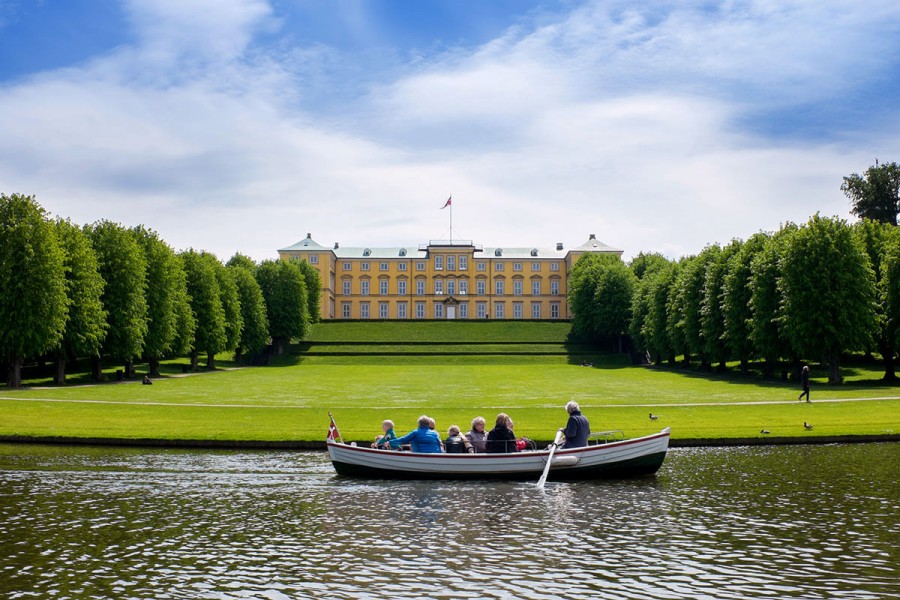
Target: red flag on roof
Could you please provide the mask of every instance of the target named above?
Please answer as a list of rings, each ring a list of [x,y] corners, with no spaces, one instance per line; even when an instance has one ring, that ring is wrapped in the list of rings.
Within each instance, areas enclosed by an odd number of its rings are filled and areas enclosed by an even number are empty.
[[[441,210],[447,207],[452,205],[452,194],[441,208]]]

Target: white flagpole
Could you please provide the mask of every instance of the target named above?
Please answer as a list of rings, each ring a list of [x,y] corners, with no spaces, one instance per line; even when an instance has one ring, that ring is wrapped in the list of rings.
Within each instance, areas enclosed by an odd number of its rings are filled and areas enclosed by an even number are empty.
[[[450,223],[450,240],[452,246],[453,225],[452,216],[453,207],[452,202],[452,194],[451,197],[451,202],[449,207],[450,209],[450,217],[449,215]]]

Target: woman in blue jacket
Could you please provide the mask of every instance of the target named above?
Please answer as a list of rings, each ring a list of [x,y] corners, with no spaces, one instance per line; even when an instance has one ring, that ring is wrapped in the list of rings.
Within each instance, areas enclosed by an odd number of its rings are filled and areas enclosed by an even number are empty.
[[[430,421],[429,417],[423,415],[418,420],[418,428],[399,438],[394,441],[395,444],[410,444],[413,452],[430,453],[441,453],[441,442],[440,437],[435,430],[430,429]]]

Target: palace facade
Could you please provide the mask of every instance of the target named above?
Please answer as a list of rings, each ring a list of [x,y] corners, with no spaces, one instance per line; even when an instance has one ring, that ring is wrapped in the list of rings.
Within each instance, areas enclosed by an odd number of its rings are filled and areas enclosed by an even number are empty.
[[[584,245],[566,250],[561,242],[553,248],[483,247],[467,240],[434,241],[414,247],[342,247],[337,243],[331,248],[320,245],[309,235],[296,244],[277,250],[282,259],[305,260],[319,271],[322,288],[320,310],[322,319],[509,319],[557,320],[571,318],[567,303],[568,279],[572,266],[586,252],[608,253],[620,256],[623,252],[598,241],[592,233]]]

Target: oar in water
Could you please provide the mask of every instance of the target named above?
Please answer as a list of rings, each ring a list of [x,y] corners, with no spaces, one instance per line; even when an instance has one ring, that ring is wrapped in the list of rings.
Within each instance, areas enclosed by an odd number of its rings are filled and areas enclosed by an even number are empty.
[[[558,431],[554,440],[550,447],[550,449],[543,472],[537,484],[537,489],[543,489],[549,472],[552,461],[552,459],[556,449],[562,440],[563,435],[563,431]]]

